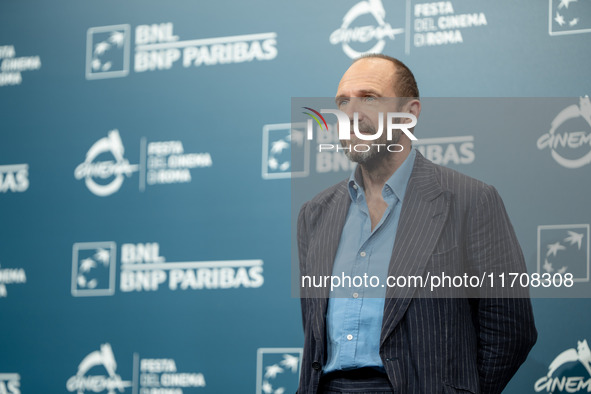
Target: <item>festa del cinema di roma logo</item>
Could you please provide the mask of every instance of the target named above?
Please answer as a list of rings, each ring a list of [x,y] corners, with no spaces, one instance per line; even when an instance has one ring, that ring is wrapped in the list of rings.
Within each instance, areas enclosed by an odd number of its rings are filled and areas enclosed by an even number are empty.
[[[405,33],[403,28],[393,28],[389,23],[385,22],[386,12],[381,0],[364,0],[354,5],[344,16],[341,27],[334,31],[330,36],[330,43],[334,45],[341,44],[344,53],[351,58],[354,59],[366,53],[382,53],[386,44],[386,39],[395,40],[397,34]],[[352,23],[358,18],[368,14],[373,17],[377,23],[377,26],[368,25],[355,27],[351,27]],[[375,44],[371,47],[364,51],[358,51],[352,48],[351,43],[358,43],[365,44],[373,40],[376,40]]]
[[[579,99],[579,105],[573,104],[560,111],[551,123],[551,127],[548,133],[543,134],[537,141],[537,148],[540,150],[549,149],[552,157],[557,163],[566,168],[572,169],[579,168],[591,163],[591,101],[587,95]],[[579,127],[587,130],[573,130],[573,127]]]
[[[138,171],[139,166],[137,164],[133,165],[124,157],[125,150],[120,136],[118,130],[110,130],[107,137],[101,138],[93,144],[87,153],[84,162],[77,166],[75,170],[75,178],[79,180],[84,179],[86,185],[89,190],[96,195],[102,197],[110,195],[118,191],[121,187],[126,176],[130,177],[134,172]],[[110,153],[115,160],[95,161],[100,155]],[[106,180],[111,179],[108,183],[98,183],[95,178]]]
[[[66,381],[66,391],[78,394],[95,393],[113,394],[129,392],[130,387],[132,393],[149,394],[162,394],[167,393],[181,394],[188,391],[193,392],[191,388],[201,388],[207,386],[203,373],[178,371],[176,360],[169,358],[141,358],[138,353],[133,353],[133,380],[123,380],[117,372],[117,364],[112,347],[109,343],[100,344],[100,349],[91,352],[83,358],[78,367],[77,373]]]
[[[383,3],[381,0],[362,0],[349,9],[342,20],[341,27],[333,31],[330,35],[329,40],[332,45],[341,45],[343,52],[352,59],[367,53],[382,53],[386,45],[390,45],[389,52],[394,50],[388,42],[395,41],[399,47],[404,43],[405,53],[409,56],[411,47],[411,37],[413,47],[428,47],[464,43],[464,34],[471,29],[489,25],[484,12],[466,11],[465,7],[469,2],[463,3],[458,7],[463,12],[456,12],[453,1],[442,1],[420,2],[411,6],[411,1],[397,0],[391,0]],[[385,19],[395,25],[404,27],[393,28]],[[387,19],[385,5],[390,10]],[[564,2],[572,2],[575,0],[560,0]]]
[[[144,193],[146,186],[188,183],[192,181],[192,170],[198,168],[210,168],[214,164],[210,152],[195,153],[185,152],[183,142],[179,140],[161,141],[147,141],[146,137],[142,137],[140,143],[140,164],[131,164],[124,156],[125,151],[119,131],[115,129],[108,132],[107,136],[99,139],[90,147],[83,162],[77,166],[74,172],[75,179],[83,180],[89,191],[98,196],[103,197],[109,196],[119,191],[125,179],[131,177],[134,173],[139,171],[139,191]]]
[[[114,394],[117,392],[124,392],[125,389],[132,386],[132,382],[122,380],[120,376],[116,373],[117,365],[112,349],[109,343],[105,343],[100,346],[100,350],[93,351],[84,358],[80,363],[76,374],[67,380],[66,387],[69,392],[74,392],[78,394],[83,394],[86,392],[100,392],[105,391],[109,394]],[[108,375],[89,375],[89,370],[102,367]]]
[[[338,140],[351,140],[351,122],[349,116],[345,113],[339,110],[331,109],[321,109],[319,112],[309,107],[302,107],[311,112],[302,112],[311,118],[307,120],[306,135],[308,140],[314,140],[313,129],[313,120],[317,123],[321,130],[328,131],[328,125],[322,114],[332,114],[337,117],[338,127]],[[388,112],[386,115],[386,132],[387,140],[391,142],[394,130],[401,130],[411,141],[417,141],[417,139],[409,129],[414,127],[417,123],[417,119],[412,113],[396,112]],[[320,143],[318,148],[320,152],[328,150],[338,151],[343,150],[343,151],[352,149],[357,152],[366,152],[370,150],[372,146],[376,146],[379,151],[383,147],[390,152],[399,152],[403,150],[402,145],[398,144],[354,144],[345,148],[338,144],[324,144]],[[365,141],[374,141],[379,139],[384,133],[384,113],[378,113],[378,127],[374,134],[365,134],[359,130],[359,115],[356,111],[353,116],[353,132],[358,139]],[[407,118],[411,120],[409,123],[399,123],[401,118]]]
[[[577,342],[577,348],[570,348],[560,353],[549,365],[547,375],[540,378],[535,382],[534,387],[535,392],[542,392],[553,393],[564,392],[571,393],[591,391],[591,351],[586,339]],[[576,376],[580,374],[585,374],[588,376]]]

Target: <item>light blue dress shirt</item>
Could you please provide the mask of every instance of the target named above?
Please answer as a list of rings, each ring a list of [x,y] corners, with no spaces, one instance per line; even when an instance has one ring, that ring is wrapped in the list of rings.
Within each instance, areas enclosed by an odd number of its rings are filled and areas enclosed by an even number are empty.
[[[332,290],[328,304],[326,320],[328,359],[323,369],[324,373],[366,367],[372,367],[383,370],[383,364],[379,355],[380,338],[386,290],[385,284],[404,197],[416,156],[416,151],[412,148],[409,156],[385,184],[382,190],[382,195],[387,207],[379,223],[372,231],[368,207],[363,189],[360,185],[359,179],[361,175],[357,168],[351,174],[348,184],[351,202],[335,259],[332,275],[345,279],[345,286]],[[362,278],[367,273],[367,288],[352,279],[357,276]],[[376,287],[371,287],[376,281],[370,282],[371,276],[377,276],[381,283]],[[350,288],[346,277],[352,278]]]

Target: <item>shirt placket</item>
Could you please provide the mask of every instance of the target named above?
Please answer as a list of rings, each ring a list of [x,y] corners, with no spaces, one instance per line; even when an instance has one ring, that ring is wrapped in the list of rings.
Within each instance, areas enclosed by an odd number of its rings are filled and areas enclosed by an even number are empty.
[[[354,263],[349,274],[352,280],[357,277],[363,278],[364,274],[368,273],[373,243],[374,238],[390,213],[391,209],[391,204],[387,207],[382,218],[372,233],[371,228],[371,221],[367,205],[364,198],[363,194],[358,194],[356,203],[363,216],[363,223],[361,227],[360,241],[360,246],[357,250]],[[359,326],[364,297],[366,290],[363,282],[361,287],[357,288],[352,285],[351,292],[351,298],[347,298],[346,305],[345,319],[343,326],[343,336],[341,342],[341,358],[349,357],[350,360],[354,358],[359,336]]]

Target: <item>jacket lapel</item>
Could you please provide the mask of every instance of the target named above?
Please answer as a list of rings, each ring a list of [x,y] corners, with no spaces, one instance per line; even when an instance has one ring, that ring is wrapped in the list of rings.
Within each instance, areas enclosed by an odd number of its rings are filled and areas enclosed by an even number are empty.
[[[332,196],[320,204],[318,210],[323,213],[321,220],[315,232],[312,247],[314,265],[310,268],[315,272],[312,274],[323,278],[332,275],[332,271],[342,232],[346,219],[351,200],[347,188],[347,182],[345,181],[340,185]],[[315,324],[313,324],[315,337],[318,340],[324,342],[325,334],[325,319],[329,294],[329,286],[323,286],[315,290],[313,298],[311,299],[315,310],[313,315],[316,320]]]
[[[417,152],[414,166],[404,199],[391,260],[389,264],[388,276],[399,276],[422,275],[442,230],[448,214],[450,201],[448,193],[443,191],[434,173],[434,165]],[[381,346],[400,321],[407,309],[416,288],[408,287],[387,287],[380,344]]]

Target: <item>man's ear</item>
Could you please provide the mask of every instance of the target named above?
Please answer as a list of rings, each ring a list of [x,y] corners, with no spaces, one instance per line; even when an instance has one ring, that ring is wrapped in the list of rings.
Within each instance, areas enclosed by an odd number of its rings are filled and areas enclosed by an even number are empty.
[[[418,120],[421,110],[421,102],[417,99],[413,99],[406,103],[404,112],[410,113],[413,114]]]

